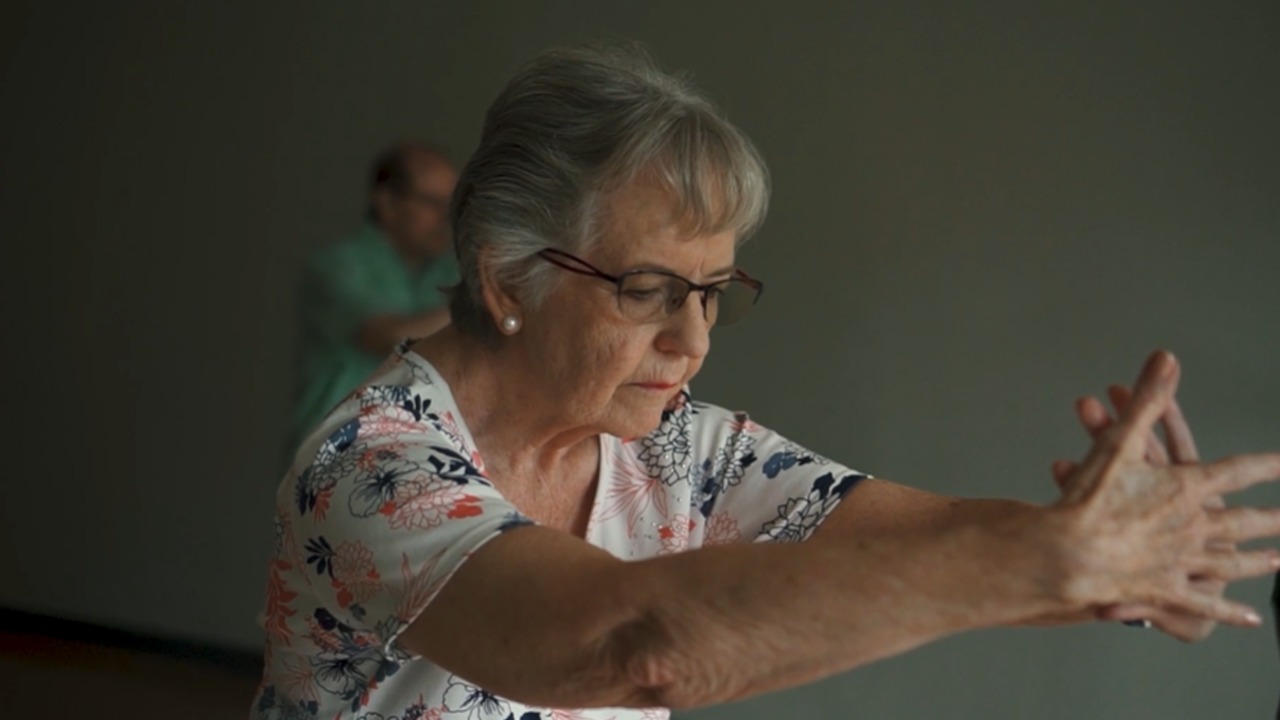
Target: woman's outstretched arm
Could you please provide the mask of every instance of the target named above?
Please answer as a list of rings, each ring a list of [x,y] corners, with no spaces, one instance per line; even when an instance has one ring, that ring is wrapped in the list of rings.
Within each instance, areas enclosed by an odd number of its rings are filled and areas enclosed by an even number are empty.
[[[529,704],[565,707],[616,705],[694,707],[799,684],[907,650],[952,633],[1122,603],[1166,607],[1236,625],[1256,625],[1259,619],[1251,609],[1197,589],[1187,578],[1206,576],[1228,581],[1274,572],[1276,552],[1224,550],[1223,545],[1280,534],[1280,511],[1206,508],[1204,501],[1280,475],[1280,455],[1241,456],[1210,465],[1155,465],[1145,460],[1146,440],[1176,391],[1177,365],[1166,355],[1149,362],[1129,404],[1065,484],[1063,498],[1051,507],[989,501],[968,505],[941,499],[919,507],[923,521],[877,534],[841,533],[835,524],[801,544],[716,547],[626,564],[572,536],[537,526],[510,531],[482,547],[463,565],[402,638],[409,647],[488,690]],[[872,486],[897,493],[888,483]]]

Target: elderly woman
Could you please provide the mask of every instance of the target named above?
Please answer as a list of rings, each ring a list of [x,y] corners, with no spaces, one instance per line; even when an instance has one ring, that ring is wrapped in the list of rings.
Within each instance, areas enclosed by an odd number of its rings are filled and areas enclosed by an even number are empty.
[[[735,250],[763,221],[767,198],[766,169],[749,141],[688,84],[659,72],[639,50],[614,46],[551,51],[520,70],[489,109],[479,147],[463,171],[450,212],[463,281],[452,296],[452,326],[430,338],[406,343],[302,444],[280,490],[264,624],[270,637],[254,718],[462,719],[663,718],[668,710],[728,701],[815,680],[967,629],[1101,619],[1151,621],[1176,636],[1195,640],[1217,622],[1256,626],[1257,614],[1221,595],[1226,582],[1276,571],[1280,557],[1272,550],[1237,551],[1235,543],[1280,533],[1277,511],[1223,507],[1221,496],[1280,474],[1280,455],[1252,455],[1201,466],[1174,400],[1179,368],[1162,352],[1148,361],[1132,394],[1116,391],[1117,418],[1092,399],[1078,408],[1096,443],[1083,463],[1055,466],[1064,494],[1054,505],[945,498],[877,479],[818,456],[739,413],[693,401],[687,387],[709,353],[711,327],[739,320],[759,298],[763,285],[735,265]],[[1168,431],[1167,449],[1151,433],[1160,421]]]

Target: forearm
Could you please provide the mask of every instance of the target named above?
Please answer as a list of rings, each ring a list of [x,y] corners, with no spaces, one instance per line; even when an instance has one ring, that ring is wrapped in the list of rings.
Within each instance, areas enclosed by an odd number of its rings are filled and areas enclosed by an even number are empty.
[[[430,336],[450,323],[450,318],[447,308],[438,308],[411,316],[387,315],[378,316],[365,321],[358,331],[356,339],[361,348],[372,354],[380,356],[390,353],[398,342],[406,338],[420,338]]]
[[[995,518],[958,518],[939,527],[924,526],[869,538],[843,538],[831,533],[800,544],[745,544],[708,548],[635,562],[622,562],[570,535],[536,527],[509,532],[480,549],[458,572],[405,635],[408,645],[438,664],[502,696],[546,707],[647,706],[691,707],[740,698],[809,681],[882,658],[959,631],[1022,621],[1064,609],[1056,585],[1059,576],[1050,510],[1020,504]]]
[[[998,522],[1001,518],[1041,506],[1022,501],[1007,499],[968,499],[940,495],[879,479],[868,479],[863,482],[849,502],[844,502],[818,530],[814,536],[827,539],[838,538],[851,542],[862,540],[877,541],[903,533],[912,534],[932,529],[942,531],[955,526],[974,523]],[[1096,619],[1094,609],[1083,608],[1015,621],[1012,625],[1029,626],[1052,626],[1088,622]]]
[[[801,545],[719,547],[638,563],[632,581],[644,604],[622,645],[631,677],[640,686],[650,685],[666,706],[687,707],[732,700],[816,679],[907,650],[955,632],[1023,621],[1067,609],[1060,600],[1047,510],[1021,505],[994,518],[980,512],[981,521],[958,517],[944,527],[892,533],[882,538],[812,540]]]

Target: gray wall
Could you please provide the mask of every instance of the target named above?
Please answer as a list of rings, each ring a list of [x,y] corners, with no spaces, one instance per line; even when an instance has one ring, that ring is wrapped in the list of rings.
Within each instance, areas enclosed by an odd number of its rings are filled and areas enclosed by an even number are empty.
[[[552,44],[613,34],[643,39],[669,67],[690,69],[758,143],[773,168],[777,194],[768,226],[741,258],[770,284],[752,322],[717,334],[717,349],[696,387],[702,398],[751,410],[760,421],[850,465],[936,491],[1050,501],[1049,460],[1079,454],[1087,446],[1070,413],[1073,397],[1131,378],[1150,348],[1172,347],[1186,364],[1183,399],[1207,456],[1280,445],[1280,4],[1274,2],[1144,3],[843,3],[641,2],[468,3],[243,5],[158,3],[17,8],[0,29],[4,65],[0,141],[5,411],[1,605],[253,649],[260,641],[256,626],[281,430],[287,410],[295,273],[305,254],[352,228],[362,207],[362,173],[372,151],[392,137],[435,137],[465,156],[476,140],[482,111],[517,62]],[[1103,627],[969,633],[819,684],[697,717],[1269,718],[1280,685],[1272,630],[1222,630],[1202,645],[1185,646],[1153,633]],[[1262,605],[1269,585],[1263,580],[1233,587],[1232,596]],[[1247,494],[1255,502],[1280,502],[1270,487]]]

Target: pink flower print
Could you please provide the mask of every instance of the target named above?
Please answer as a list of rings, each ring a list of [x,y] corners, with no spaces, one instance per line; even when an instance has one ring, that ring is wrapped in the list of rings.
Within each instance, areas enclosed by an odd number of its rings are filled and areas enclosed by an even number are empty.
[[[659,534],[662,544],[662,549],[658,553],[663,555],[679,553],[687,549],[690,531],[695,527],[696,523],[685,514],[676,514],[671,518],[670,523],[659,527]]]
[[[612,460],[615,473],[613,480],[602,501],[593,512],[591,524],[601,523],[619,515],[626,516],[628,534],[634,536],[637,524],[642,517],[656,513],[659,518],[666,520],[668,511],[666,491],[660,480],[649,476],[633,454],[625,448],[622,452],[614,453]]]
[[[398,588],[395,583],[389,583],[391,592],[397,599],[396,617],[400,619],[416,617],[441,588],[444,578],[436,576],[436,568],[447,547],[423,562],[415,572],[407,554],[402,553],[402,560],[400,572],[402,582]]]
[[[289,696],[299,698],[305,701],[318,701],[318,695],[315,688],[313,669],[303,661],[294,662],[286,658],[283,663],[284,669],[281,675],[281,681]]]
[[[333,576],[333,583],[339,590],[337,599],[340,606],[345,609],[354,601],[360,603],[365,602],[377,593],[381,584],[381,578],[374,565],[372,552],[360,542],[345,541],[339,545],[332,560]]]
[[[439,526],[444,520],[476,516],[482,514],[479,498],[465,492],[462,486],[450,481],[432,479],[426,482],[406,482],[396,488],[396,495],[386,512],[389,516],[390,529],[424,529]]]
[[[440,415],[436,425],[439,430],[453,441],[457,447],[465,449],[465,446],[459,426],[451,411],[446,410]],[[468,455],[471,452],[467,450]]]
[[[296,609],[291,606],[291,602],[298,594],[289,590],[281,572],[288,572],[291,568],[288,562],[276,558],[270,565],[264,619],[264,626],[268,634],[280,639],[286,646],[290,645],[289,637],[293,634],[288,624],[288,618],[296,614]]]
[[[357,460],[357,468],[362,471],[373,472],[383,463],[397,460],[403,457],[408,445],[402,442],[390,442],[366,449]]]
[[[735,544],[740,541],[742,536],[737,520],[727,512],[715,513],[708,518],[705,524],[703,546]]]
[[[334,488],[330,487],[317,493],[315,503],[312,511],[317,522],[323,522],[326,518]]]
[[[362,415],[360,419],[360,435],[367,438],[374,437],[389,437],[398,439],[401,435],[414,432],[420,429],[412,412],[397,405],[379,404],[362,408]]]
[[[338,652],[342,647],[342,641],[333,631],[325,629],[318,623],[313,615],[306,615],[305,620],[308,627],[310,641],[323,651],[332,652]]]

